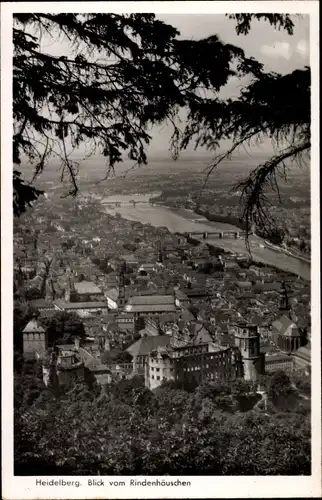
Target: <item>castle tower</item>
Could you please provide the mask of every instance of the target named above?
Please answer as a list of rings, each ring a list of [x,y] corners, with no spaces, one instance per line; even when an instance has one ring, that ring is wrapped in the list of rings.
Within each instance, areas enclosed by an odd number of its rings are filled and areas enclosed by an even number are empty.
[[[36,316],[33,317],[26,326],[23,331],[23,354],[26,359],[31,359],[44,358],[46,354],[47,348],[47,340],[46,333],[45,329],[41,326],[37,320]]]
[[[121,267],[120,269],[119,276],[119,293],[117,302],[118,308],[119,310],[123,310],[125,305],[126,300],[125,293],[125,279],[126,263],[124,262]]]
[[[260,338],[257,325],[244,323],[236,325],[235,340],[235,345],[239,348],[243,365],[243,372],[245,380],[256,381],[264,371],[264,359],[260,352]]]

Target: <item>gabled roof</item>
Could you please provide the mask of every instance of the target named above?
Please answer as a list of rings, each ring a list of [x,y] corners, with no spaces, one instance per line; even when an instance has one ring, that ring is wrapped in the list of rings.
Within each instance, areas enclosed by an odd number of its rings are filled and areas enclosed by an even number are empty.
[[[250,288],[252,285],[253,284],[249,281],[238,281],[237,284],[238,287],[241,288]]]
[[[164,347],[170,344],[171,337],[167,335],[160,335],[154,336],[143,337],[130,346],[126,351],[133,356],[145,356],[149,355],[151,351],[160,347]]]
[[[250,323],[253,323],[259,326],[266,326],[267,324],[267,319],[261,316],[257,315],[252,315],[250,318]]]
[[[173,295],[146,295],[144,296],[134,296],[132,297],[128,300],[128,304],[135,305],[147,305],[147,304],[151,305],[170,304],[174,304],[174,299]]]
[[[54,309],[54,307],[53,303],[48,301],[44,299],[35,299],[37,300],[32,300],[30,303],[32,307],[34,307],[38,309]]]
[[[124,260],[123,261],[136,263],[138,262],[138,258],[133,254],[124,254],[120,256],[120,260]]]
[[[45,333],[45,330],[36,319],[37,318],[34,318],[30,320],[26,326],[23,331],[23,333]]]
[[[193,344],[202,344],[206,343],[213,342],[213,340],[211,336],[208,331],[208,330],[205,329],[201,323],[193,323],[189,326],[189,330],[192,335],[192,339],[191,339]]]
[[[66,302],[61,299],[57,299],[54,303],[56,306],[63,310],[67,310],[88,309],[93,309],[108,308],[108,306],[107,302],[96,301],[90,302],[76,302],[74,303],[70,302]]]
[[[185,301],[189,300],[187,296],[182,290],[179,289],[175,291],[175,293],[176,297],[180,300],[187,300]]]
[[[254,285],[252,289],[253,292],[268,292],[272,291],[279,292],[281,291],[281,284],[278,282],[263,282],[265,283],[259,282]]]
[[[184,292],[187,296],[188,297],[204,297],[208,295],[208,290],[204,287],[194,287],[190,288],[186,288],[185,287]]]
[[[290,318],[285,315],[282,315],[281,317],[276,320],[272,323],[272,329],[276,331],[280,334],[285,336],[294,337],[299,337],[300,333],[297,326]]]
[[[125,307],[125,311],[130,312],[175,312],[176,310],[174,296],[170,295],[146,295],[142,296],[135,296],[129,299]]]
[[[88,281],[80,281],[82,282],[74,283],[74,285],[75,291],[79,294],[101,294],[102,292],[100,288],[95,285],[95,283]]]
[[[114,301],[116,301],[118,299],[119,295],[119,289],[118,287],[114,287],[109,289],[103,294],[107,297]]]
[[[294,352],[293,351],[292,356],[297,357],[303,359],[308,362],[311,362],[311,350],[309,346],[304,346],[302,347],[301,347]]]
[[[55,309],[43,309],[39,311],[39,314],[40,318],[50,318],[55,316],[57,312],[58,311],[54,308]]]
[[[140,265],[139,270],[139,271],[142,270],[154,270],[156,265],[153,263],[144,263]]]
[[[292,357],[286,354],[282,354],[278,353],[279,354],[265,354],[265,363],[274,362],[291,362],[293,361]]]

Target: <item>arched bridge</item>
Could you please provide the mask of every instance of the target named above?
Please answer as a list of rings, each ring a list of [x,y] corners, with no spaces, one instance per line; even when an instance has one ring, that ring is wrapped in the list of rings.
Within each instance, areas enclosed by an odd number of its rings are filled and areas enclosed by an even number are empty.
[[[210,237],[216,238],[216,237],[221,239],[224,238],[234,238],[236,239],[247,236],[247,232],[243,230],[239,231],[225,230],[226,231],[222,231],[200,232],[195,232],[185,233],[185,237],[186,236],[190,238],[194,238],[192,237],[207,239]],[[249,234],[253,234],[251,231]]]
[[[125,206],[133,206],[145,204],[146,205],[147,204],[153,206],[155,206],[155,203],[152,202],[147,200],[129,200],[131,201],[126,201],[118,202],[120,201],[111,202],[109,201],[104,203],[104,206],[111,208],[113,208]]]

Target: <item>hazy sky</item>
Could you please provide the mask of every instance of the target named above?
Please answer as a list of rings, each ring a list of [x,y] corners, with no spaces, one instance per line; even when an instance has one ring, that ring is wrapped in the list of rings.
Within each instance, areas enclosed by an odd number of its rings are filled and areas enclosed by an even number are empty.
[[[309,64],[309,15],[304,15],[294,20],[295,24],[294,34],[290,37],[285,30],[278,31],[265,21],[253,21],[251,32],[247,35],[237,35],[235,29],[235,22],[222,14],[210,14],[190,15],[174,14],[164,15],[158,14],[157,17],[161,20],[176,27],[181,32],[181,37],[191,39],[201,39],[216,33],[222,41],[239,46],[244,50],[247,56],[251,56],[264,63],[267,70],[283,73],[287,73]],[[165,125],[153,129],[153,139],[149,149],[151,154],[167,153],[171,132],[171,128]],[[44,51],[57,55],[67,54],[70,50],[67,42],[54,40],[44,39],[42,45]],[[236,79],[232,77],[221,93],[227,97],[236,95],[242,83]],[[271,150],[271,144],[263,144],[262,149]]]
[[[285,30],[278,31],[266,22],[253,21],[251,30],[248,35],[237,35],[235,29],[235,22],[224,15],[183,15],[158,15],[158,18],[178,28],[183,38],[198,39],[204,38],[216,33],[222,41],[241,47],[249,57],[253,57],[265,64],[267,70],[283,73],[288,73],[309,64],[309,16],[304,16],[300,19],[296,19],[294,34],[290,37]],[[151,150],[156,151],[166,149],[169,141],[170,131],[167,127],[160,127],[151,144]],[[232,78],[223,91],[226,96],[232,96],[238,93],[238,88],[242,83]],[[271,148],[271,144],[264,144],[262,148],[266,150]]]
[[[251,30],[248,35],[237,35],[235,29],[236,22],[223,15],[216,14],[212,15],[183,15],[157,15],[158,18],[178,28],[183,38],[199,39],[204,38],[213,34],[217,34],[222,41],[239,46],[245,50],[247,56],[252,56],[264,63],[268,69],[279,72],[289,72],[297,68],[302,67],[309,62],[309,16],[304,16],[300,19],[295,19],[295,28],[294,33],[291,37],[284,30],[279,31],[272,27],[269,23],[262,21],[253,21]]]

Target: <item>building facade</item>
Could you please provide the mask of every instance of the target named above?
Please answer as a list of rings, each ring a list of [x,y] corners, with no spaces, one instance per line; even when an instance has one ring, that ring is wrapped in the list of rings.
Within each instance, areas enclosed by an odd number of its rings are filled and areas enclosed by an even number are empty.
[[[32,359],[43,358],[46,354],[47,349],[48,345],[47,338],[45,330],[35,317],[33,317],[26,326],[23,331],[23,354],[25,359]]]
[[[223,348],[211,343],[194,346],[188,345],[184,347],[160,347],[151,352],[147,360],[145,367],[145,384],[150,390],[154,390],[164,382],[173,380],[178,382],[198,385],[203,382],[211,380],[223,381],[235,379],[243,375],[241,356],[237,348],[231,347]]]
[[[260,338],[257,325],[245,323],[240,323],[235,326],[235,346],[239,349],[242,361],[243,369],[243,375],[246,380],[256,381],[264,371],[265,367],[264,362],[264,356],[260,352]]]
[[[290,374],[294,369],[294,361],[292,357],[286,354],[276,354],[271,354],[273,355],[267,354],[265,356],[265,373],[272,373],[278,371],[283,371]]]

